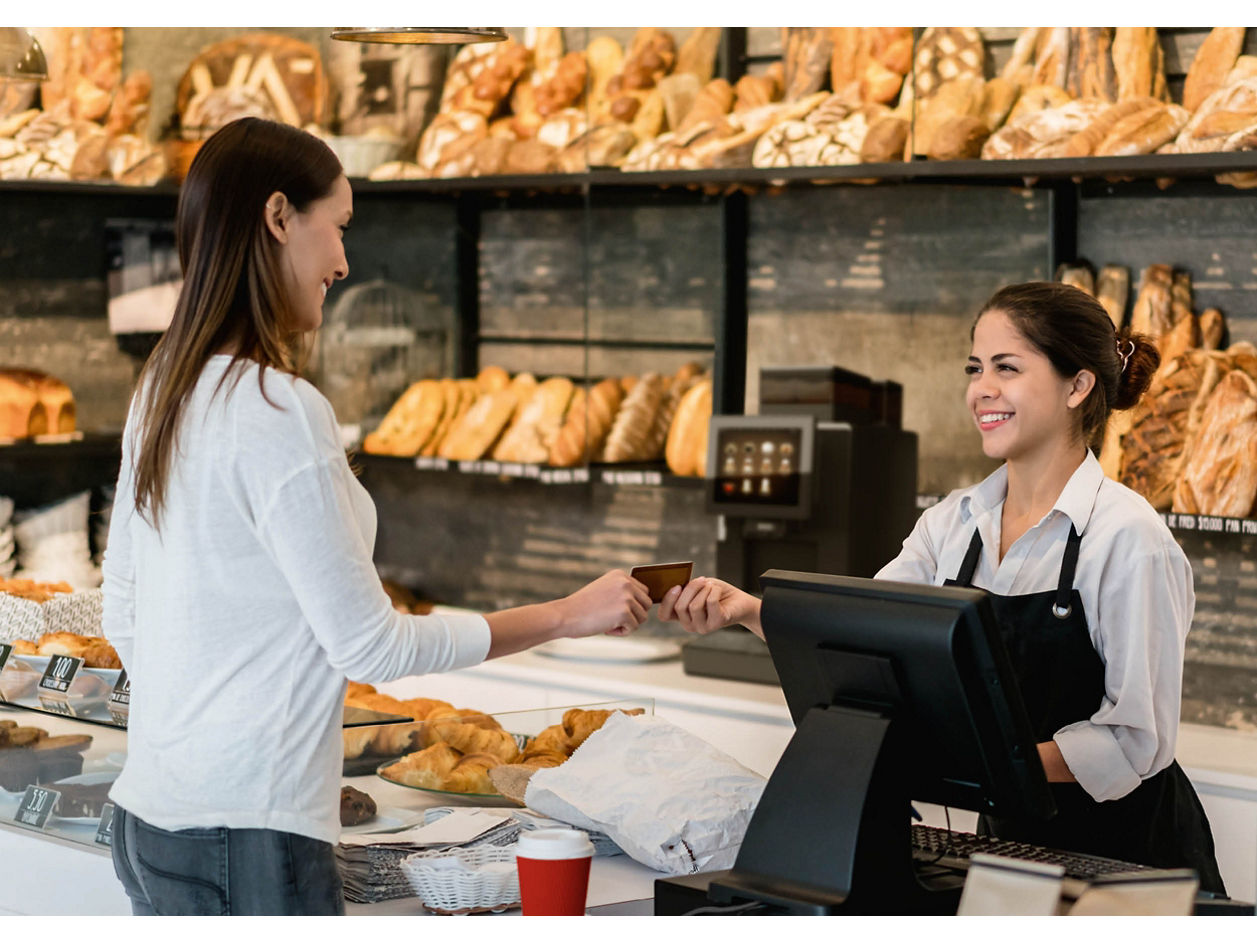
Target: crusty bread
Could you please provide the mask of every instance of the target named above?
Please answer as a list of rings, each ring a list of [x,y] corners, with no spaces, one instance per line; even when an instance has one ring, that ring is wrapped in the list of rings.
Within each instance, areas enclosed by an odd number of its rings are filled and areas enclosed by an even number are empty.
[[[1199,47],[1190,67],[1183,86],[1182,104],[1189,112],[1193,112],[1215,91],[1224,85],[1242,50],[1246,27],[1214,27]]]
[[[1112,46],[1112,56],[1117,78],[1118,100],[1151,96],[1163,101],[1169,100],[1164,68],[1164,55],[1155,27],[1116,27]]]
[[[445,409],[445,394],[440,381],[428,379],[412,383],[391,408],[375,431],[365,437],[363,447],[367,453],[401,456],[416,456],[436,430]]]
[[[1129,271],[1125,266],[1107,265],[1102,268],[1098,276],[1096,295],[1097,299],[1104,307],[1116,329],[1121,327],[1125,318],[1125,310],[1129,293]]]
[[[1160,104],[1157,99],[1149,97],[1129,99],[1116,103],[1104,111],[1086,127],[1072,136],[1066,144],[1064,156],[1069,157],[1091,156],[1096,153],[1097,147],[1106,139],[1116,123],[1138,112],[1148,109],[1156,109]]]
[[[567,411],[574,389],[572,382],[564,377],[552,377],[536,386],[521,404],[511,425],[505,432],[493,452],[494,459],[501,461],[540,463],[548,458],[550,447],[557,435]]]
[[[0,372],[0,438],[22,438],[46,433],[48,429],[47,411],[36,392],[26,382]]]
[[[549,462],[558,467],[569,467],[586,461],[601,450],[625,395],[619,380],[611,378],[598,383],[587,392],[581,388],[575,391],[569,413],[550,450]]]
[[[603,451],[602,460],[613,463],[620,462],[651,460],[659,455],[650,452],[650,444],[656,416],[669,390],[669,381],[656,373],[648,373],[639,378],[633,385],[618,411]]]
[[[682,396],[673,419],[665,449],[667,464],[673,473],[682,476],[701,476],[705,474],[709,423],[712,412],[712,384],[710,378],[699,381]]]
[[[74,397],[68,385],[59,379],[41,371],[26,369],[0,369],[0,375],[24,384],[30,388],[43,406],[47,423],[47,432],[53,434],[74,432],[76,422],[76,409]]]
[[[1201,338],[1201,345],[1204,349],[1213,350],[1219,349],[1225,332],[1225,323],[1222,313],[1216,308],[1208,308],[1201,313],[1199,319],[1199,326]]]
[[[1094,152],[1098,156],[1125,156],[1155,152],[1158,148],[1174,139],[1190,117],[1189,112],[1180,106],[1172,104],[1161,104],[1156,107],[1139,110],[1116,121]]]
[[[1177,512],[1236,517],[1248,516],[1257,498],[1257,383],[1244,371],[1236,369],[1227,373],[1212,392],[1202,414],[1198,431],[1191,444],[1191,451],[1175,488],[1173,510]]]

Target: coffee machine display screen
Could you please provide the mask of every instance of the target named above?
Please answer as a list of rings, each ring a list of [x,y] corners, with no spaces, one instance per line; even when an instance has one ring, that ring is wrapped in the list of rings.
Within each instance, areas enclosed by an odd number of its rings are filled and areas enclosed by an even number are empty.
[[[760,428],[742,428],[731,427],[714,429],[717,434],[713,500],[716,504],[796,506],[800,498],[800,473],[811,470],[799,466],[804,459],[802,445],[802,431],[799,427]]]

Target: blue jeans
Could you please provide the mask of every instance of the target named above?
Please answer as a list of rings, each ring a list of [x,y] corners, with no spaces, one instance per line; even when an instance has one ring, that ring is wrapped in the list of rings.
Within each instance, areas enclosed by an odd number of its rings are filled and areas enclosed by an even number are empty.
[[[344,915],[343,889],[332,844],[311,838],[276,830],[256,829],[202,828],[168,831],[153,826],[116,806],[113,827],[112,853],[115,871],[131,900],[134,915]]]

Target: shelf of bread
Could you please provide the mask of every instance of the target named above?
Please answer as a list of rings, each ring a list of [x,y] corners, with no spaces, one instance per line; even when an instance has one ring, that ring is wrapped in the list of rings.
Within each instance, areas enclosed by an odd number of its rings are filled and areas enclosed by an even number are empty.
[[[757,58],[751,73],[728,79],[716,75],[723,28],[696,27],[683,34],[656,27],[640,27],[626,44],[609,35],[595,35],[581,48],[568,48],[562,28],[532,27],[518,40],[461,47],[444,74],[435,115],[423,125],[400,112],[369,121],[347,108],[363,91],[362,67],[325,69],[319,49],[281,33],[252,32],[207,46],[191,60],[177,85],[173,115],[160,116],[172,133],[158,145],[147,138],[152,78],[142,69],[123,77],[121,27],[40,29],[52,75],[41,91],[17,89],[24,101],[0,100],[0,179],[151,184],[182,177],[201,142],[227,121],[251,114],[302,126],[326,138],[352,175],[375,181],[415,181],[429,188],[576,186],[652,174],[687,184],[767,183],[779,179],[902,179],[917,176],[1216,175],[1221,182],[1248,188],[1257,182],[1257,56],[1244,55],[1246,27],[1213,27],[1195,49],[1184,47],[1182,92],[1175,101],[1166,72],[1168,36],[1151,27],[1028,27],[1011,42],[990,42],[978,27],[783,27],[779,59]],[[920,163],[957,166],[934,172],[915,169]]]
[[[423,379],[410,384],[362,444],[366,454],[413,458],[420,469],[532,479],[547,483],[584,483],[590,480],[590,465],[634,465],[624,471],[662,476],[661,459],[674,476],[701,477],[705,469],[707,424],[712,410],[712,379],[699,363],[687,363],[671,376],[654,373],[609,378],[587,386],[561,376],[540,380],[526,372],[511,376],[498,366],[487,366],[474,378]],[[617,469],[608,467],[603,473],[617,474]]]
[[[1112,413],[1099,457],[1105,473],[1143,495],[1156,510],[1189,519],[1253,518],[1257,513],[1257,347],[1243,340],[1226,345],[1228,330],[1224,314],[1216,308],[1194,310],[1191,273],[1166,264],[1152,264],[1142,271],[1128,322],[1125,318],[1130,275],[1122,266],[1105,266],[1097,276],[1084,266],[1064,266],[1058,276],[1095,295],[1119,327],[1127,324],[1132,331],[1152,337],[1162,358],[1144,397],[1130,410]],[[1200,529],[1212,529],[1215,525],[1206,521]]]

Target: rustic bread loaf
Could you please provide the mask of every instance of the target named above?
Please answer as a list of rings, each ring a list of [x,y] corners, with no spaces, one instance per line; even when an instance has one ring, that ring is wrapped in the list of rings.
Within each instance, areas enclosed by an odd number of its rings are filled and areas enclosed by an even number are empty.
[[[1191,443],[1191,450],[1175,488],[1172,509],[1176,512],[1238,517],[1249,516],[1257,496],[1257,383],[1244,371],[1236,369],[1225,374],[1211,394],[1201,416],[1199,428]]]

